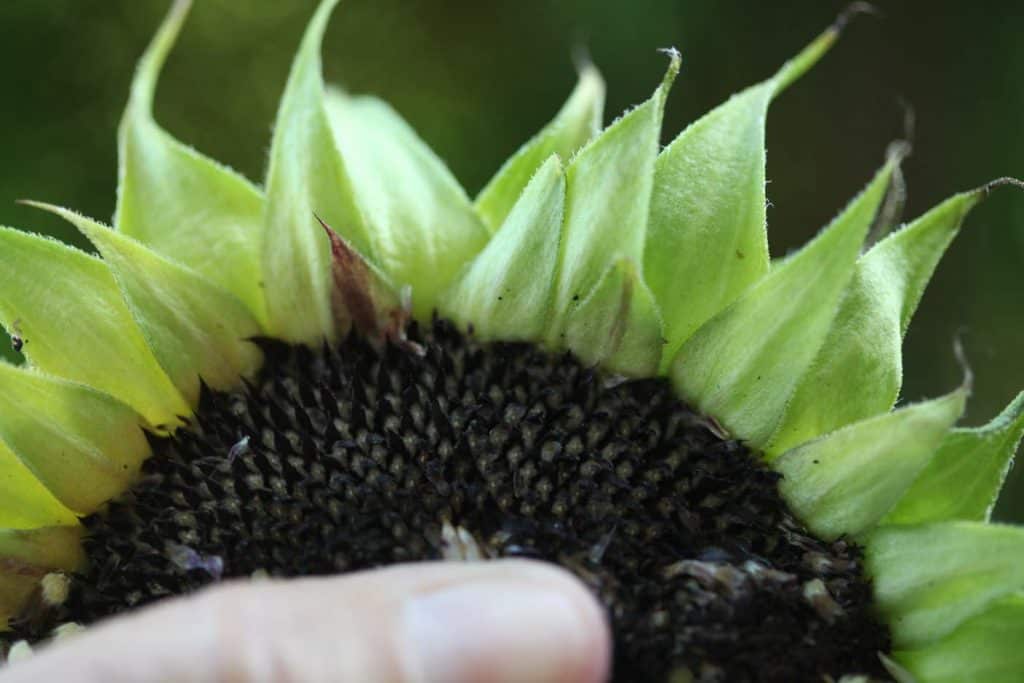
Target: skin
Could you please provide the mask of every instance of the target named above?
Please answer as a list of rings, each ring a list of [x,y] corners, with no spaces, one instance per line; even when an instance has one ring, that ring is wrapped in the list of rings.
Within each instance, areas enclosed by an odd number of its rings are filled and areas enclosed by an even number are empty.
[[[362,681],[407,683],[548,683],[599,683],[609,678],[611,637],[603,610],[581,583],[565,571],[542,563],[523,561],[493,561],[480,563],[421,563],[327,578],[255,582],[228,582],[188,597],[171,600],[107,622],[44,649],[0,673],[0,683],[50,681],[302,681]]]

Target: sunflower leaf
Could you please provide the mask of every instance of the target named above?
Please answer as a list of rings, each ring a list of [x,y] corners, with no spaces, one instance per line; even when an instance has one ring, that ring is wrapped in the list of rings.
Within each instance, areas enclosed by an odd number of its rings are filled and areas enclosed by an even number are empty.
[[[249,376],[260,366],[262,355],[257,347],[247,340],[260,334],[260,325],[245,306],[230,293],[189,268],[167,259],[135,240],[94,221],[66,209],[43,204],[33,205],[55,213],[76,226],[100,251],[121,287],[132,313],[155,356],[183,396],[194,406],[198,404],[201,380],[214,389],[227,390],[237,385],[241,376]]]
[[[966,681],[983,681],[987,683],[1019,683],[1024,667],[1024,648],[1020,647],[1024,639],[1024,594],[1017,593],[996,601],[980,614],[966,621],[946,637],[918,649],[895,651],[893,656],[920,681],[930,683],[960,683]]]
[[[873,581],[876,605],[886,617],[892,632],[894,647],[898,650],[917,648],[949,635],[967,620],[981,613],[996,600],[1024,589],[1024,527],[957,521],[911,526],[882,526],[869,537],[866,546],[866,565]]]
[[[86,386],[47,376],[29,369],[0,362],[0,384],[4,389],[0,394],[0,438],[41,483],[64,505],[77,513],[88,514],[130,486],[141,462],[149,453],[148,443],[139,425],[138,416],[132,409],[106,394]]]
[[[553,324],[549,326],[548,341],[558,347],[568,321],[584,299],[594,288],[611,265],[623,257],[641,263],[654,170],[665,98],[679,70],[679,55],[672,51],[668,69],[662,82],[649,99],[619,119],[578,153],[566,170],[566,200],[559,252],[559,267],[555,283]],[[605,314],[611,319],[618,315],[618,308],[614,304]],[[592,318],[599,312],[593,310],[587,314]]]
[[[320,53],[322,38],[329,16],[338,0],[323,0],[311,21],[295,59],[279,109],[270,153],[263,244],[263,283],[274,285],[265,288],[270,334],[283,340],[316,344],[337,334],[332,305],[331,253],[328,239],[314,217],[318,215],[359,252],[372,260],[369,237],[363,217],[356,204],[350,179],[335,144],[325,105]]]
[[[861,535],[871,530],[896,503],[924,468],[949,429],[962,414],[967,392],[960,388],[944,397],[910,406],[851,425],[789,451],[774,462],[773,467],[784,476],[778,488],[791,507],[816,534],[829,539],[845,534]]]
[[[860,248],[884,195],[893,164],[886,164],[866,188],[822,233],[797,253],[775,267],[740,298],[701,327],[679,350],[670,371],[678,392],[708,414],[716,416],[731,432],[758,446],[763,446],[775,431],[793,391],[823,343],[840,298],[852,274]]]
[[[565,198],[565,179],[558,157],[552,155],[534,175],[498,231],[480,254],[474,259],[442,298],[442,313],[465,327],[471,325],[481,338],[530,341],[543,338],[551,315],[552,283],[555,271]]]
[[[598,70],[588,62],[581,69],[576,87],[555,118],[505,162],[501,168],[478,195],[475,204],[478,214],[493,234],[504,223],[532,177],[551,155],[557,155],[563,164],[569,163],[575,153],[600,132],[605,96],[605,84]]]
[[[414,315],[427,320],[439,302],[439,296],[466,263],[486,245],[489,234],[462,188],[442,162],[402,119],[388,105],[373,97],[348,95],[333,88],[327,94],[326,109],[334,139],[348,173],[355,198],[369,229],[372,260],[400,290],[411,285]]]
[[[982,192],[977,191],[953,196],[906,227],[882,240],[860,258],[825,342],[791,399],[782,422],[766,449],[770,456],[853,422],[888,411],[895,403],[901,386],[902,374],[901,344],[909,322],[930,277],[943,253],[956,234],[965,216],[978,201]]]
[[[0,527],[6,528],[21,529],[55,525],[73,525],[77,523],[77,517],[49,492],[11,451],[6,445],[0,442]]]
[[[240,299],[261,322],[265,320],[265,302],[260,286],[260,243],[262,228],[263,198],[259,190],[241,176],[179,142],[159,127],[152,117],[153,98],[160,71],[186,17],[190,0],[180,0],[175,3],[138,67],[119,133],[120,177],[117,208],[114,223],[117,229],[140,240],[159,254],[183,262]]]
[[[954,430],[947,435],[936,454],[901,500],[885,519],[888,524],[918,524],[950,520],[988,521],[1018,445],[1024,435],[1024,391],[1003,412],[987,424],[978,428]]]
[[[826,31],[771,78],[738,94],[688,127],[658,156],[650,205],[650,217],[643,257],[644,273],[665,320],[668,343],[663,357],[670,360],[683,343],[708,320],[738,298],[745,290],[768,272],[769,266],[765,205],[765,119],[770,101],[811,66],[827,51],[838,35],[837,26]]]
[[[0,228],[0,321],[24,340],[23,352],[30,363],[43,371],[92,386],[117,398],[131,406],[153,426],[176,424],[179,416],[189,414],[188,405],[158,363],[124,301],[116,280],[106,264],[94,257],[50,239],[6,228]]]
[[[662,344],[662,323],[653,297],[637,272],[637,265],[627,258],[623,258],[612,264],[594,288],[572,312],[567,323],[565,346],[586,363],[601,365],[605,370],[632,377],[648,377],[657,372]]]

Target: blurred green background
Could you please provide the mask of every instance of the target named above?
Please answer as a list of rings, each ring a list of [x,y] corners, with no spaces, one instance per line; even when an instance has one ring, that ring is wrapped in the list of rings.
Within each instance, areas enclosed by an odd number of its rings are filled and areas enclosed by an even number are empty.
[[[326,78],[389,99],[449,165],[473,195],[502,161],[554,114],[575,81],[572,54],[584,49],[602,70],[609,86],[606,120],[646,98],[661,78],[666,59],[655,48],[677,46],[683,53],[683,69],[669,100],[663,142],[667,143],[689,122],[736,91],[765,77],[829,23],[844,5],[817,0],[765,3],[735,0],[526,0],[518,2],[451,0],[344,0],[328,32],[325,51]],[[917,112],[913,156],[904,164],[909,188],[906,217],[913,217],[950,194],[1004,175],[1024,176],[1024,9],[1013,3],[879,2],[880,16],[857,19],[830,56],[772,106],[768,129],[769,216],[773,253],[781,255],[810,237],[863,185],[882,160],[888,142],[903,135],[903,100]],[[57,219],[13,203],[24,196],[59,203],[106,220],[113,212],[116,177],[115,132],[135,62],[169,4],[168,0],[0,0],[0,222],[83,242]],[[946,392],[961,380],[951,347],[960,330],[977,379],[966,422],[981,423],[1000,410],[1024,384],[1024,193],[1002,190],[975,212],[941,265],[907,336],[905,401]],[[165,73],[157,99],[158,117],[173,134],[258,181],[262,176],[275,111],[293,52],[316,0],[199,0]],[[1017,467],[999,513],[1005,519],[1024,520],[1024,467]]]

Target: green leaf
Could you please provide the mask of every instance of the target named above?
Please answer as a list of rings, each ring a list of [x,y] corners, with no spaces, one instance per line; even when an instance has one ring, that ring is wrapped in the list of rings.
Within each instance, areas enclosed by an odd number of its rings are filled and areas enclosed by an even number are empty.
[[[139,418],[132,409],[106,394],[86,386],[44,375],[29,369],[0,362],[0,438],[41,483],[63,504],[77,513],[88,514],[128,488],[149,451],[148,443],[139,425]]]
[[[825,341],[788,405],[784,419],[766,450],[773,455],[847,424],[888,411],[895,403],[901,386],[902,374],[901,344],[909,322],[936,265],[969,211],[979,200],[982,192],[977,191],[953,196],[900,231],[890,235],[861,257]]]
[[[681,347],[671,367],[671,376],[680,395],[722,422],[731,432],[759,447],[764,445],[777,427],[793,391],[823,344],[842,294],[852,274],[858,253],[887,187],[892,165],[888,163],[857,198],[812,242],[774,268],[733,304],[706,323]]]
[[[910,489],[884,521],[891,524],[918,524],[950,520],[988,521],[1018,445],[1024,435],[1024,391],[1003,412],[986,425],[978,428],[954,430],[947,435],[935,456],[926,467]]]
[[[160,71],[184,21],[191,3],[187,0],[178,0],[173,7],[139,64],[119,133],[120,177],[117,209],[114,223],[117,229],[140,240],[159,254],[183,262],[240,299],[261,322],[265,320],[265,302],[260,284],[263,199],[259,190],[241,176],[179,142],[159,127],[152,117],[152,103]]]
[[[612,264],[590,294],[571,312],[567,326],[565,345],[583,361],[622,375],[634,377],[648,377],[657,373],[663,341],[661,319],[652,295],[637,272],[637,265],[626,257]]]
[[[53,525],[73,525],[77,523],[77,517],[54,497],[4,444],[0,441],[0,527],[7,528],[21,529]]]
[[[198,405],[201,379],[213,389],[228,390],[239,384],[240,377],[253,375],[262,361],[262,353],[248,339],[259,335],[261,327],[245,306],[231,294],[194,271],[159,255],[134,240],[69,210],[42,204],[34,204],[64,218],[76,226],[99,250],[110,267],[140,328],[155,356],[183,396],[194,406]]]
[[[347,169],[356,200],[370,231],[371,259],[399,289],[411,285],[414,315],[427,321],[439,302],[439,296],[468,261],[483,249],[490,236],[461,187],[445,166],[408,125],[388,105],[373,97],[354,97],[332,89],[326,99],[327,112],[336,143]]]
[[[567,168],[565,209],[559,251],[559,263],[554,296],[554,317],[548,333],[548,342],[561,347],[561,337],[573,312],[595,287],[611,265],[624,257],[641,264],[652,183],[665,98],[679,68],[679,55],[673,52],[668,70],[652,97],[619,119],[580,152]],[[604,313],[611,318],[619,314],[616,305]],[[587,314],[594,317],[596,310]]]
[[[324,339],[335,339],[337,332],[332,307],[331,255],[328,238],[317,223],[314,213],[335,228],[343,238],[364,256],[373,259],[367,227],[355,201],[349,177],[336,147],[325,107],[320,52],[322,38],[329,16],[338,0],[323,0],[311,21],[295,59],[279,109],[270,153],[263,251],[263,283],[270,285],[265,289],[271,335],[285,341],[317,344]]]
[[[923,683],[961,683],[973,681],[988,683],[1020,683],[1024,670],[1024,606],[1024,594],[1018,593],[996,601],[982,613],[965,622],[949,635],[920,649],[893,652],[895,658]]]
[[[565,180],[558,157],[552,156],[537,171],[493,238],[442,297],[442,314],[465,327],[471,326],[482,339],[537,341],[544,337],[551,314],[551,299],[564,206]]]
[[[563,164],[567,164],[578,151],[600,132],[605,98],[605,84],[597,69],[587,62],[581,69],[576,87],[555,118],[511,157],[505,163],[479,194],[475,204],[478,213],[491,232],[495,232],[504,223],[532,177],[551,155],[557,155]]]
[[[0,227],[0,320],[7,329],[17,331],[24,341],[23,352],[31,364],[46,372],[92,386],[125,402],[137,411],[153,426],[177,424],[179,416],[190,414],[189,407],[154,357],[122,296],[116,281],[106,264],[94,257],[50,239]]]
[[[664,356],[667,361],[707,321],[730,304],[769,270],[765,207],[765,120],[770,101],[816,62],[838,37],[838,27],[831,27],[768,80],[738,94],[688,127],[659,155],[656,163],[648,229],[643,259],[645,277],[663,314],[668,342]]]
[[[0,633],[9,627],[9,620],[19,614],[25,603],[37,589],[40,581],[46,574],[56,571],[74,572],[84,566],[85,560],[80,541],[81,529],[76,526],[55,526],[28,530],[0,528]]]
[[[784,476],[778,488],[795,513],[819,536],[829,539],[845,534],[860,535],[870,531],[897,502],[927,464],[945,435],[962,413],[967,394],[966,389],[960,389],[942,398],[920,403],[853,424],[788,452],[774,462],[773,467]]]
[[[961,624],[982,612],[995,601],[1024,588],[1024,529],[1012,526],[959,521],[909,526],[883,526],[868,539],[866,550],[866,565],[873,581],[876,605],[886,617],[891,629],[895,648],[901,650],[920,647],[949,635]]]

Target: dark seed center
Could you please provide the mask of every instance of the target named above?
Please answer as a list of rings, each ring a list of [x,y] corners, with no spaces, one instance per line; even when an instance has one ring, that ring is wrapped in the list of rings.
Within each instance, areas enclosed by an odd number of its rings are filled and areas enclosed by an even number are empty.
[[[87,622],[221,579],[264,572],[277,576],[327,574],[408,561],[466,556],[543,558],[566,566],[590,586],[610,611],[615,637],[615,680],[664,680],[671,675],[703,681],[815,681],[855,673],[883,675],[876,654],[888,648],[888,631],[870,616],[870,586],[862,576],[859,549],[845,540],[827,544],[809,535],[787,510],[777,491],[778,475],[761,465],[744,445],[716,437],[706,420],[678,401],[664,380],[616,382],[564,355],[556,357],[527,344],[480,344],[444,322],[428,330],[412,327],[409,335],[426,349],[422,356],[391,345],[379,352],[354,334],[336,348],[318,352],[268,343],[266,368],[255,384],[242,392],[205,394],[191,428],[155,442],[141,481],[100,515],[86,519],[91,571],[78,579],[62,618]]]

